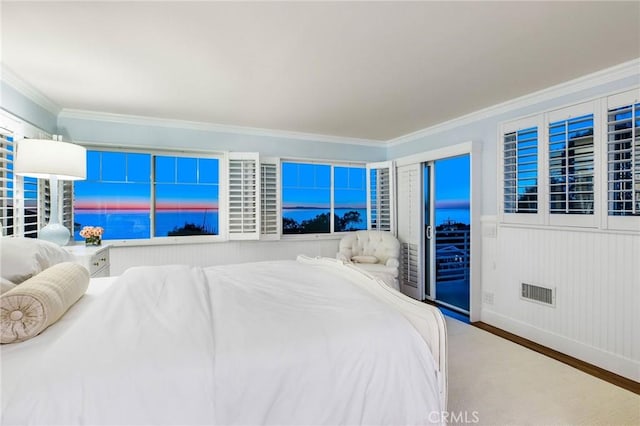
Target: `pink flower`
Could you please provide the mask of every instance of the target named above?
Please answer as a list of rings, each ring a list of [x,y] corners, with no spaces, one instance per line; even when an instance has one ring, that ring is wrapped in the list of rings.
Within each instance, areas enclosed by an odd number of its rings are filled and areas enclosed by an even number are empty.
[[[87,226],[84,226],[80,232],[80,236],[81,236],[86,239],[87,238],[91,238],[100,237],[103,235],[104,231],[105,230],[101,227]]]

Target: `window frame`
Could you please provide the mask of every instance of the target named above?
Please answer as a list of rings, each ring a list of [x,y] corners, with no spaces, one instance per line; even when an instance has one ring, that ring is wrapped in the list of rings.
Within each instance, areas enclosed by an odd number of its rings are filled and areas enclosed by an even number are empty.
[[[640,103],[640,87],[636,86],[628,90],[612,92],[606,95],[547,110],[534,114],[499,123],[497,139],[497,198],[499,223],[528,226],[578,228],[604,231],[632,233],[636,234],[640,233],[640,215],[610,216],[608,208],[608,187],[609,183],[608,160],[608,113],[610,109],[624,106],[634,103]],[[550,214],[549,164],[549,124],[554,122],[580,116],[593,113],[593,191],[594,197],[593,214]],[[504,213],[504,135],[520,127],[524,128],[537,122],[539,127],[539,137],[538,148],[539,156],[538,183],[539,187],[538,198],[538,213]],[[537,216],[537,219],[531,220],[526,216]]]
[[[131,148],[118,146],[85,144],[84,147],[89,151],[145,154],[149,154],[150,168],[150,236],[146,238],[134,239],[108,239],[108,234],[104,242],[128,245],[199,243],[207,243],[228,240],[227,229],[227,186],[228,182],[227,175],[227,153],[195,150],[159,149],[146,149],[141,147]],[[155,210],[156,201],[154,160],[156,156],[212,158],[218,160],[219,179],[218,184],[219,189],[218,196],[218,235],[169,236],[155,236]]]
[[[545,213],[548,209],[548,187],[543,177],[548,175],[546,144],[543,143],[546,139],[545,131],[546,125],[543,115],[536,115],[527,117],[501,124],[500,128],[498,150],[498,186],[499,212],[500,218],[502,223],[523,224],[533,224],[538,225],[544,223],[544,217]],[[509,213],[505,211],[504,198],[504,137],[508,134],[536,126],[538,134],[537,149],[538,153],[537,172],[537,201],[538,207],[536,213]]]
[[[610,109],[616,108],[632,104],[640,103],[640,88],[630,90],[604,97],[601,107],[601,114],[603,118],[603,122],[601,134],[602,141],[600,153],[601,158],[600,167],[602,171],[600,180],[600,184],[603,189],[603,195],[600,200],[600,208],[602,212],[601,227],[605,229],[625,231],[631,231],[640,232],[640,216],[621,216],[609,215],[608,196],[609,179],[608,160],[608,114]]]
[[[597,101],[591,101],[551,111],[546,113],[544,145],[547,169],[544,178],[545,185],[547,193],[546,198],[547,203],[545,213],[549,224],[554,226],[573,227],[596,227],[599,222],[601,210],[599,201],[602,195],[600,190],[599,177],[602,173],[601,167],[600,148],[602,144],[601,131],[601,127],[602,117],[597,106]],[[593,214],[552,214],[550,211],[550,202],[549,145],[549,132],[550,124],[558,121],[569,120],[573,118],[583,116],[589,114],[593,115]]]
[[[29,192],[36,193],[36,202],[37,210],[36,214],[35,231],[27,231],[25,225],[25,205],[24,198],[25,186],[24,177],[16,175],[12,172],[13,194],[12,200],[13,204],[11,234],[5,235],[5,230],[8,230],[9,225],[2,223],[1,236],[37,237],[38,232],[48,220],[48,187],[49,181],[46,179],[36,179],[36,187]],[[39,128],[38,128],[3,110],[0,110],[0,128],[4,129],[8,136],[12,137],[13,151],[15,156],[15,146],[21,140],[26,138],[35,139],[52,139],[52,135]],[[60,203],[60,209],[64,207],[64,203]],[[6,191],[6,187],[2,187],[2,192]],[[0,216],[0,221],[4,220],[4,216]]]
[[[279,219],[280,223],[280,238],[285,240],[289,239],[293,240],[302,239],[334,239],[338,237],[342,238],[346,234],[352,231],[334,231],[335,198],[334,171],[334,167],[350,167],[367,169],[367,162],[349,161],[316,160],[300,158],[282,157],[279,162],[279,192],[278,197],[280,205]],[[282,165],[285,163],[292,163],[330,166],[330,232],[324,233],[312,233],[294,234],[284,233],[282,228],[283,210],[282,206],[284,205],[283,194],[284,186],[282,180]],[[367,207],[367,227],[369,219],[369,212]]]

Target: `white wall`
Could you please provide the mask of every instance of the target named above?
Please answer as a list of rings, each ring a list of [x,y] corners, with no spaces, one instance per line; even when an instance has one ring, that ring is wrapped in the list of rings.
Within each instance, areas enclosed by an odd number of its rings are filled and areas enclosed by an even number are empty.
[[[43,130],[48,133],[55,134],[57,129],[57,113],[50,110],[40,105],[3,80],[0,83],[0,98],[1,102],[0,107],[4,110],[32,125]],[[5,78],[6,74],[1,77]]]
[[[482,215],[495,215],[497,211],[497,158],[498,128],[500,123],[517,118],[570,105],[610,93],[621,92],[640,85],[640,60],[638,60],[548,89],[483,110],[391,141],[387,153],[387,159],[394,159],[469,141],[479,141],[482,145],[482,195]]]
[[[581,230],[540,228],[497,224],[494,217],[484,217],[482,245],[483,255],[483,292],[482,321],[640,382],[640,257],[640,234]],[[522,282],[556,289],[556,306],[552,307],[520,299],[519,291]]]
[[[500,171],[497,152],[501,143],[498,133],[502,122],[567,106],[591,99],[640,87],[640,61],[635,61],[481,111],[391,142],[388,151],[388,159],[410,156],[471,140],[480,142],[482,146],[482,235],[472,235],[472,241],[482,240],[481,279],[473,284],[472,293],[482,297],[479,320],[640,382],[640,231],[614,232],[600,229],[502,226],[496,220],[499,192],[497,180]],[[557,305],[552,308],[520,299],[518,291],[521,282],[557,288]]]

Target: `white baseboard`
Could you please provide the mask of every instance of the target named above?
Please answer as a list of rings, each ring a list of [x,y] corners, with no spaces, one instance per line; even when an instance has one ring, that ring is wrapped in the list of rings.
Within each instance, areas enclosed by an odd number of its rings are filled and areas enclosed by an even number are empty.
[[[514,334],[586,362],[640,383],[640,361],[627,358],[603,350],[533,326],[522,321],[507,317],[499,313],[487,309],[485,304],[481,313],[481,321]]]

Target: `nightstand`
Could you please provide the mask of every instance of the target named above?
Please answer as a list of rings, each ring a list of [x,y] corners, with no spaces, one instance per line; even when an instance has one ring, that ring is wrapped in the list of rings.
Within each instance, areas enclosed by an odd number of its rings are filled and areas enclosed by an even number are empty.
[[[78,263],[88,269],[91,277],[106,277],[110,275],[109,245],[93,246],[87,246],[79,244],[77,245],[65,246],[63,248],[74,255]]]

